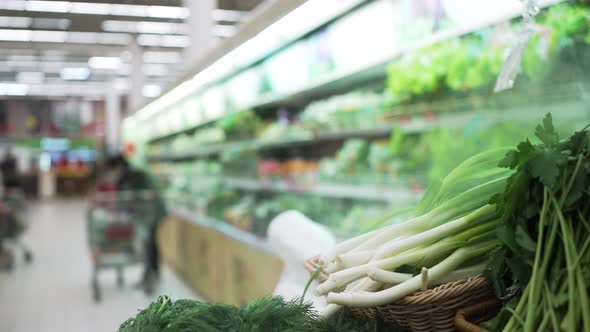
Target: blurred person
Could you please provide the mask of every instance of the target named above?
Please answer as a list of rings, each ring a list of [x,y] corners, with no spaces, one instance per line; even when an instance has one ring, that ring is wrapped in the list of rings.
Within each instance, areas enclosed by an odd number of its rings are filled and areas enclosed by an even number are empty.
[[[14,189],[19,187],[18,175],[17,162],[16,158],[12,152],[11,148],[7,148],[3,157],[2,161],[0,161],[0,170],[2,174],[2,182],[5,190],[9,190]]]
[[[116,179],[116,184],[117,190],[124,191],[135,191],[148,190],[154,193],[153,201],[149,201],[150,207],[154,212],[150,214],[149,219],[145,221],[149,226],[149,231],[146,246],[146,265],[142,280],[139,286],[143,288],[147,293],[151,293],[159,279],[159,250],[156,237],[159,224],[161,223],[166,215],[166,211],[164,203],[158,191],[156,186],[148,175],[144,172],[131,166],[123,155],[118,155],[111,158],[107,161],[107,172]]]

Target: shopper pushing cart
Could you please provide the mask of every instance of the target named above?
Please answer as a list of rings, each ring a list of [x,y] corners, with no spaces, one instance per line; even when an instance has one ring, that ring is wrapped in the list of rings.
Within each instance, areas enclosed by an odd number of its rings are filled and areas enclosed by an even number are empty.
[[[13,188],[7,189],[5,187],[0,200],[0,268],[7,270],[11,270],[14,266],[15,259],[14,252],[10,249],[16,249],[21,252],[26,263],[30,263],[33,258],[32,252],[22,241],[21,236],[28,228],[28,220],[26,212],[27,208],[24,195],[20,188]],[[7,246],[9,244],[12,246]]]
[[[166,214],[165,206],[154,183],[146,173],[132,167],[122,155],[118,155],[108,160],[106,170],[110,178],[114,179],[116,194],[105,195],[106,200],[99,200],[96,204],[100,204],[102,209],[106,208],[116,212],[111,215],[115,224],[119,224],[120,231],[110,235],[118,234],[121,240],[126,240],[128,244],[133,241],[140,242],[139,249],[136,244],[135,250],[143,251],[139,253],[145,260],[145,269],[140,285],[146,292],[151,293],[159,279],[159,252],[156,237],[158,226]],[[128,231],[121,231],[127,226]],[[109,201],[108,196],[114,198]],[[125,235],[128,239],[122,239]]]

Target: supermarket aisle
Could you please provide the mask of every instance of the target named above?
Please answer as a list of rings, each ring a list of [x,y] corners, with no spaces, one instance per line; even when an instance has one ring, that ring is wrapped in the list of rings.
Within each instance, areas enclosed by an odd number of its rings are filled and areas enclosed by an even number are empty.
[[[34,262],[26,267],[21,261],[14,272],[0,272],[0,331],[5,332],[57,331],[64,332],[101,332],[116,331],[119,324],[136,312],[138,308],[146,307],[150,300],[143,293],[133,288],[141,273],[140,267],[129,269],[126,274],[126,287],[120,291],[116,286],[114,272],[106,271],[100,277],[103,290],[103,303],[96,304],[92,301],[89,281],[91,268],[85,233],[85,203],[81,201],[55,201],[48,203],[39,203],[31,207],[31,226],[24,240],[31,248],[35,256]],[[196,297],[169,271],[163,271],[162,284],[155,294],[167,294],[179,298],[192,298]]]

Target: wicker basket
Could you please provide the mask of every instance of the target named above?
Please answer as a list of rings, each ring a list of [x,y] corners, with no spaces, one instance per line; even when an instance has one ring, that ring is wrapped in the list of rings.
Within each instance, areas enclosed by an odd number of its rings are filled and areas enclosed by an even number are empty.
[[[501,307],[501,302],[495,298],[491,298],[482,302],[465,308],[458,311],[455,316],[455,326],[459,332],[490,332],[490,331],[475,324],[481,322],[491,319],[498,313]]]
[[[435,331],[440,332],[456,330],[454,318],[457,312],[461,309],[495,298],[490,282],[480,275],[468,279],[447,283],[428,290],[415,292],[394,303],[379,307],[363,308],[349,308],[354,315],[372,318],[378,317],[386,321],[394,321],[402,327],[417,332]],[[319,267],[316,257],[305,262],[305,267],[311,274]],[[316,279],[321,282],[327,279],[327,275],[321,271]]]

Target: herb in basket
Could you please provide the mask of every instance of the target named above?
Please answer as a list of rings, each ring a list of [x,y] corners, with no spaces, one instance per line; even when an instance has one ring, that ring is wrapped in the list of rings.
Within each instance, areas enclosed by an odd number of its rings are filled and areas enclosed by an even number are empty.
[[[347,331],[370,332],[376,331],[391,332],[401,331],[394,325],[390,323],[386,324],[378,320],[358,319],[343,311],[340,315],[336,316],[329,320],[322,319],[312,308],[310,304],[303,303],[298,300],[287,301],[280,297],[265,297],[240,307],[221,304],[212,304],[189,300],[174,300],[166,296],[161,296],[154,302],[121,325],[118,332],[340,332]]]

